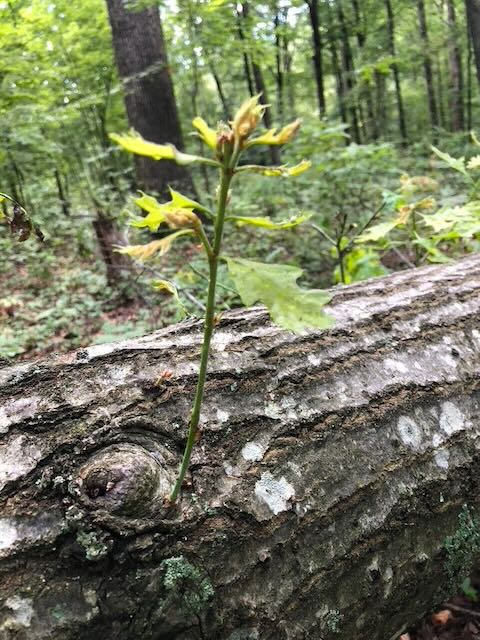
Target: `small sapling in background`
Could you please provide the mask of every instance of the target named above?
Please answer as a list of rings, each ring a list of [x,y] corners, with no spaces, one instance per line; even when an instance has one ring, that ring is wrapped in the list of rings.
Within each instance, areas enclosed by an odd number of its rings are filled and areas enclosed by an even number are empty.
[[[253,217],[237,216],[228,212],[231,198],[230,186],[234,178],[240,179],[252,173],[281,178],[295,177],[309,168],[311,163],[305,159],[295,166],[263,166],[252,164],[239,165],[239,161],[243,153],[256,145],[279,146],[288,143],[301,125],[298,120],[280,129],[270,129],[254,138],[254,134],[268,106],[259,103],[259,95],[246,100],[229,123],[221,123],[215,131],[199,116],[192,122],[204,144],[209,148],[212,158],[183,153],[171,145],[161,145],[147,141],[134,132],[127,135],[111,135],[112,140],[129,152],[159,160],[172,160],[181,165],[199,164],[214,168],[219,172],[219,183],[216,194],[217,207],[215,212],[171,189],[170,202],[161,203],[145,193],[134,201],[147,214],[131,223],[136,227],[147,228],[154,232],[164,223],[173,233],[147,244],[123,247],[120,251],[142,261],[156,254],[165,254],[176,240],[188,238],[201,245],[208,263],[209,272],[207,302],[204,321],[204,331],[197,385],[189,422],[189,430],[179,474],[170,496],[172,504],[178,498],[198,433],[211,341],[215,325],[217,274],[220,260],[226,260],[231,277],[243,303],[249,305],[260,302],[266,305],[274,324],[299,334],[309,327],[323,329],[332,325],[332,319],[325,315],[323,308],[330,298],[327,292],[319,290],[306,290],[298,287],[296,281],[302,274],[302,269],[282,264],[267,264],[238,257],[224,255],[222,243],[225,224],[246,225],[272,230],[292,228],[306,220],[308,216],[299,215],[283,221],[275,221],[268,217]],[[160,281],[154,286],[177,296],[173,283]],[[213,229],[204,226],[196,211],[211,220]]]
[[[28,239],[33,232],[41,242],[44,238],[43,233],[37,225],[33,223],[26,211],[14,198],[0,191],[0,203],[2,207],[0,211],[0,220],[5,220],[10,229],[11,233],[16,237],[18,241],[22,242]],[[3,206],[5,204],[11,204],[11,212],[8,206]]]

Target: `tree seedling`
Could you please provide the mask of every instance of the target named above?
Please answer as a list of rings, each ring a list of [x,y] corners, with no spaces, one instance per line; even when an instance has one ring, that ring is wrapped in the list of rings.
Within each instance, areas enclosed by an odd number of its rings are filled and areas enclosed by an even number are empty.
[[[218,266],[221,260],[226,260],[231,278],[244,304],[249,305],[259,302],[265,304],[274,323],[283,328],[300,334],[308,327],[323,329],[331,326],[333,320],[324,313],[323,307],[330,299],[329,294],[321,290],[304,290],[295,283],[302,273],[300,268],[283,264],[268,264],[224,255],[222,242],[226,224],[247,225],[272,230],[292,228],[307,220],[308,216],[299,215],[283,221],[275,221],[268,217],[254,217],[238,216],[228,212],[231,198],[230,186],[234,178],[243,178],[252,173],[270,177],[289,178],[297,176],[307,170],[311,163],[305,159],[295,166],[265,166],[239,163],[243,153],[256,145],[279,146],[288,143],[301,125],[298,120],[280,129],[271,129],[255,137],[254,135],[267,107],[259,102],[260,96],[254,96],[243,103],[230,123],[220,123],[215,131],[200,116],[194,119],[193,124],[201,140],[210,150],[212,157],[204,157],[185,153],[168,144],[162,145],[147,141],[134,132],[124,135],[111,134],[110,138],[129,152],[158,160],[172,160],[181,165],[198,164],[219,171],[219,183],[216,193],[216,212],[172,189],[170,202],[161,203],[145,193],[134,201],[147,215],[132,222],[133,226],[156,232],[163,223],[173,231],[169,235],[146,244],[123,247],[119,251],[139,260],[145,260],[156,254],[164,255],[180,237],[200,243],[208,263],[208,287],[200,365],[195,395],[190,415],[188,435],[178,477],[170,496],[171,504],[177,500],[188,468],[194,445],[198,438],[200,418],[212,336],[216,323],[216,295]],[[154,283],[156,287],[178,297],[175,287],[171,282],[161,281]],[[213,231],[205,227],[197,213],[201,214],[213,222]]]

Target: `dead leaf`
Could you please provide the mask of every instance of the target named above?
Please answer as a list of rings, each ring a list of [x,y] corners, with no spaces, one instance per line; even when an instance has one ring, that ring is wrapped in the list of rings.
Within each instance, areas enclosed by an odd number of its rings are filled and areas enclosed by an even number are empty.
[[[432,615],[432,624],[435,626],[442,626],[448,623],[453,617],[451,611],[447,609],[445,609],[433,614]]]

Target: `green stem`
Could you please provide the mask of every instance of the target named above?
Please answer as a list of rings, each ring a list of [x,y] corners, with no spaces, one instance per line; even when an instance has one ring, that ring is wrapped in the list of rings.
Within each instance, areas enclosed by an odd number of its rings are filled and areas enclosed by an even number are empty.
[[[415,209],[412,213],[412,229],[413,235],[415,239],[418,237],[417,230],[417,225],[416,214]],[[415,266],[418,267],[420,263],[420,251],[419,247],[417,243],[414,244],[415,262]]]
[[[215,224],[215,230],[212,251],[208,254],[209,262],[209,283],[200,366],[196,390],[189,423],[189,429],[183,457],[178,476],[170,497],[170,502],[174,503],[179,495],[190,461],[193,449],[197,436],[210,350],[210,345],[215,323],[215,302],[218,266],[222,240],[225,215],[230,183],[234,172],[228,167],[222,167],[218,208]]]

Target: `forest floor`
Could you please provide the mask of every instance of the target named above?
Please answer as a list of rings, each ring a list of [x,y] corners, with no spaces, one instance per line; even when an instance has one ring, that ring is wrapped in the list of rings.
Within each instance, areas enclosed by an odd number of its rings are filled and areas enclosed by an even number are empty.
[[[401,636],[400,640],[471,640],[480,638],[480,600],[476,602],[462,594],[458,594],[445,603],[433,613],[428,615],[414,626],[406,633]],[[480,581],[471,581],[478,591],[480,587]]]

